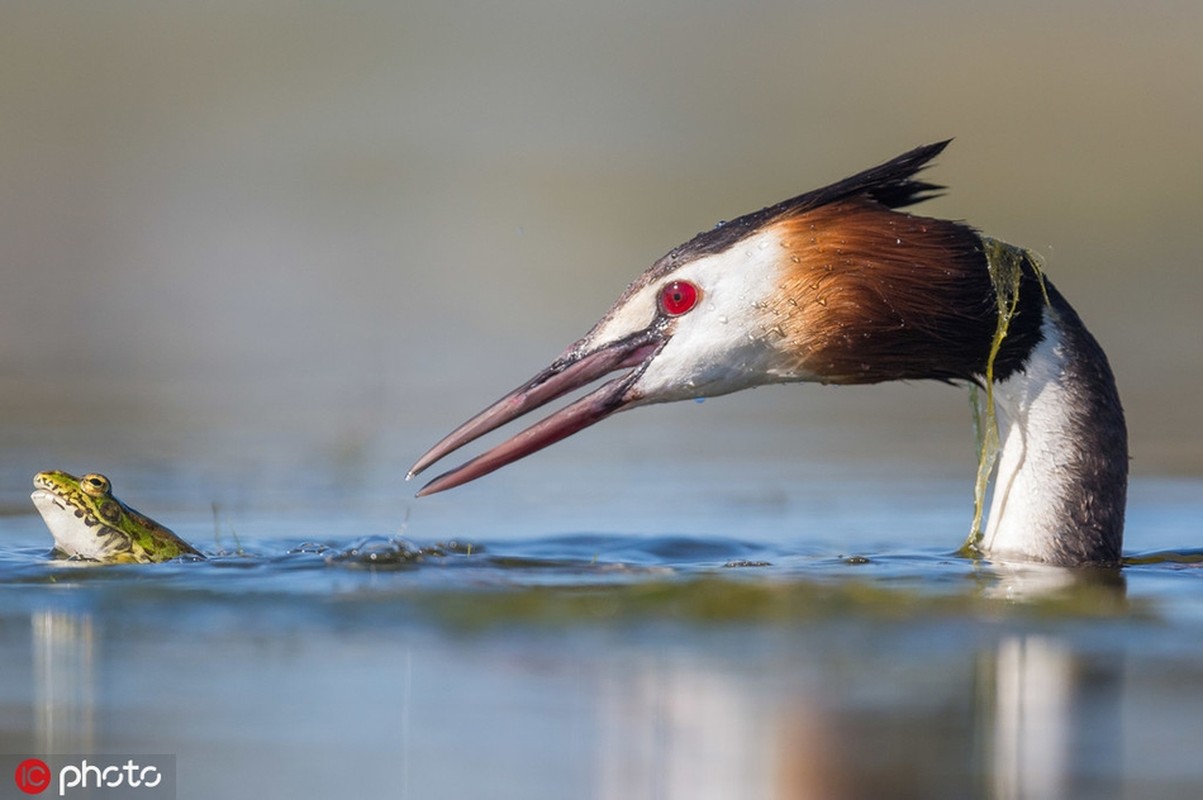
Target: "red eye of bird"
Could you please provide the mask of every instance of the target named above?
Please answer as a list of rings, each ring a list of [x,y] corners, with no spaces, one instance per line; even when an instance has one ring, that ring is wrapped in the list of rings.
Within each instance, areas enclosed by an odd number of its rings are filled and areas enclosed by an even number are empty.
[[[661,291],[660,304],[664,313],[673,317],[685,314],[695,306],[699,296],[698,288],[693,284],[685,281],[673,281],[665,286]]]

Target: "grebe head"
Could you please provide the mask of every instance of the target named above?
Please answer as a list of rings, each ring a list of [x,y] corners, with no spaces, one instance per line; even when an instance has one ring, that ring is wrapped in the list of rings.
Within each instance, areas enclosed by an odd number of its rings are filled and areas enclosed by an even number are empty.
[[[562,395],[617,370],[622,374],[482,455],[426,484],[419,496],[458,486],[536,451],[624,409],[646,404],[720,395],[763,384],[800,381],[852,384],[904,379],[981,382],[988,371],[998,383],[1025,371],[1038,344],[1047,337],[1044,306],[1047,298],[1064,303],[1053,287],[1042,287],[1036,265],[1025,260],[1016,279],[1017,302],[999,351],[990,358],[999,319],[999,305],[983,238],[961,223],[912,215],[898,210],[927,198],[941,188],[915,179],[916,172],[946,147],[947,141],[917,148],[879,166],[700,233],[656,262],[633,282],[597,324],[544,370],[448,435],[414,464],[410,477],[474,439]]]

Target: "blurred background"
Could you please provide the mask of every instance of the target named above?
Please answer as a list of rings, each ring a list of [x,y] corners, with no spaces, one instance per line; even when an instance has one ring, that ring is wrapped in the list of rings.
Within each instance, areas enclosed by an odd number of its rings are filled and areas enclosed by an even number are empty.
[[[174,476],[198,489],[190,504],[262,502],[332,486],[355,501],[397,507],[413,490],[398,483],[412,460],[447,430],[530,375],[586,330],[640,270],[698,230],[873,165],[921,143],[957,137],[926,177],[950,189],[920,212],[964,219],[992,235],[1034,249],[1110,354],[1130,413],[1135,474],[1198,473],[1203,457],[1193,404],[1203,364],[1198,307],[1203,287],[1196,229],[1203,214],[1203,7],[1196,2],[969,4],[946,2],[572,3],[522,2],[185,3],[5,2],[0,9],[0,423],[6,453],[3,501],[24,507],[29,474],[48,465],[84,471],[126,461],[158,464],[156,483]],[[758,457],[766,448],[872,471],[898,466],[967,477],[973,459],[964,393],[921,385],[859,388],[776,388],[691,407],[642,410],[593,430],[488,480],[505,493],[609,453]],[[454,502],[432,497],[430,508],[490,496],[470,486]]]

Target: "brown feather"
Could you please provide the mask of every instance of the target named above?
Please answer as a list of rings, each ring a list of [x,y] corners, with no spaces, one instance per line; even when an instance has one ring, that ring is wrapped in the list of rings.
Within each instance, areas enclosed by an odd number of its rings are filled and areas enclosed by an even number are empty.
[[[788,256],[780,298],[770,310],[803,369],[831,383],[867,383],[903,379],[974,380],[983,373],[997,324],[997,306],[979,235],[966,225],[891,210],[867,196],[833,202],[772,223]],[[1019,308],[995,365],[996,380],[1017,369],[1040,337],[1042,295],[1029,268],[1021,286]]]

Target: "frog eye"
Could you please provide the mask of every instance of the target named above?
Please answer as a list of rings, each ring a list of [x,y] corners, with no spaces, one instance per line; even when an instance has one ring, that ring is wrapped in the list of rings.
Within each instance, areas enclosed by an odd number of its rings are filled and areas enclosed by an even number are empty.
[[[81,486],[85,493],[94,496],[103,496],[109,494],[111,487],[109,480],[103,475],[94,473],[90,473],[81,478]]]

